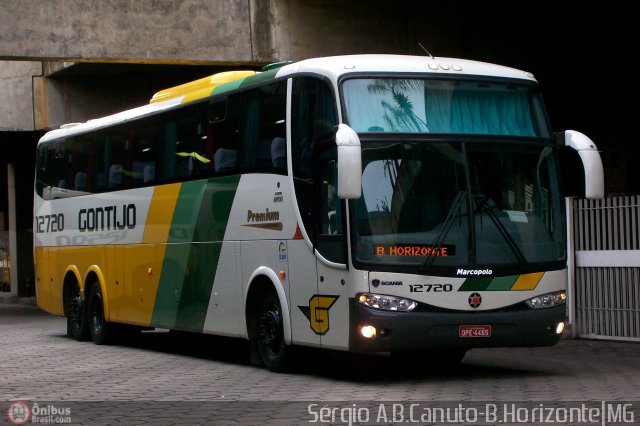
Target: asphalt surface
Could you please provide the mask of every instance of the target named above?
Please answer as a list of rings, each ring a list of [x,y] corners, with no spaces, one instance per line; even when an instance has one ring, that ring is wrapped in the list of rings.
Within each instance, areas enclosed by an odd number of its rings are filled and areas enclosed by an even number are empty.
[[[109,346],[97,346],[90,342],[77,342],[66,336],[65,319],[48,315],[27,303],[0,303],[0,422],[11,424],[24,418],[26,405],[30,415],[28,422],[87,424],[351,424],[535,424],[549,423],[535,416],[549,410],[561,424],[621,424],[640,422],[640,344],[620,342],[563,339],[557,346],[548,348],[510,348],[471,350],[456,369],[429,366],[428,359],[421,365],[398,365],[393,358],[377,356],[365,357],[319,350],[301,350],[291,373],[277,374],[249,364],[247,343],[234,339],[153,331],[130,335]],[[432,416],[436,409],[450,407],[459,417],[439,418]],[[576,417],[563,419],[573,406]],[[585,414],[610,413],[588,419]]]

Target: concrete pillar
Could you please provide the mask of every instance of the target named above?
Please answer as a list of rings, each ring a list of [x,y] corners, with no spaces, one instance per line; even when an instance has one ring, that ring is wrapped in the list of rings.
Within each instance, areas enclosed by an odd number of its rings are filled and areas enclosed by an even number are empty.
[[[9,222],[9,245],[10,267],[10,282],[11,288],[10,295],[18,297],[18,278],[17,247],[16,209],[16,202],[15,179],[13,164],[9,163],[7,166],[8,212]]]

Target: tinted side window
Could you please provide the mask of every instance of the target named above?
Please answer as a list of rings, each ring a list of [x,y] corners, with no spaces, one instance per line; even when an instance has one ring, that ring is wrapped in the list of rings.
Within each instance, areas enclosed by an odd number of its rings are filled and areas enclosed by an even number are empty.
[[[316,245],[317,225],[320,221],[319,214],[322,207],[320,201],[322,195],[320,186],[322,180],[323,168],[318,165],[321,145],[333,142],[334,129],[337,124],[337,116],[335,108],[335,99],[330,85],[322,80],[310,77],[295,78],[293,82],[292,105],[292,150],[294,183],[298,205],[307,234],[311,237],[312,241]]]
[[[286,173],[286,82],[282,81],[261,87],[229,97],[229,107],[235,114],[239,110],[242,115],[241,124],[239,129],[240,141],[240,167],[243,172],[257,172]]]
[[[60,198],[97,192],[101,192],[243,172],[265,172],[286,174],[286,81],[269,84],[209,102],[205,101],[98,130],[41,145],[38,149],[36,191],[45,198]]]

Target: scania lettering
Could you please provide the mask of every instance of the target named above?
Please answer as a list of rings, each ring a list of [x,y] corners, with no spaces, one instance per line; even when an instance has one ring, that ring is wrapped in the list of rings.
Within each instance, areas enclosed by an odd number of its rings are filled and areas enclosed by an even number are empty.
[[[587,198],[603,197],[602,165],[595,143],[577,131],[552,133],[537,82],[528,71],[460,59],[385,55],[355,55],[311,59],[268,66],[261,71],[229,71],[159,91],[148,105],[50,131],[40,139],[37,149],[34,206],[34,239],[38,306],[46,311],[66,317],[69,336],[105,345],[125,325],[135,329],[159,328],[247,338],[254,360],[277,372],[287,369],[294,345],[355,352],[407,355],[439,364],[460,361],[470,348],[554,345],[559,341],[565,315],[567,278],[564,206],[559,179],[558,153],[564,146],[577,150],[584,165]]]

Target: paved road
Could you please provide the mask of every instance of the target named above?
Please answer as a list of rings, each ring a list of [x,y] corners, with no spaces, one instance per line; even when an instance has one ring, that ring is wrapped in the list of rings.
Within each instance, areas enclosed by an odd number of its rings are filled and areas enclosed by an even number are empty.
[[[235,340],[205,336],[183,336],[160,332],[147,332],[112,346],[97,346],[88,342],[77,342],[65,336],[65,319],[48,315],[28,304],[0,304],[0,422],[7,422],[6,411],[13,401],[25,401],[33,415],[37,410],[41,419],[55,421],[58,413],[74,423],[95,424],[298,424],[327,420],[332,424],[348,424],[347,417],[369,424],[391,424],[394,403],[404,416],[394,418],[407,423],[421,418],[408,417],[410,408],[428,411],[431,407],[458,405],[485,407],[496,403],[499,411],[512,402],[522,405],[529,422],[534,417],[529,407],[572,407],[578,403],[601,405],[601,401],[633,403],[622,410],[617,404],[612,408],[614,420],[629,420],[634,409],[636,423],[640,421],[640,344],[578,340],[564,340],[554,348],[473,350],[454,371],[432,371],[397,365],[390,358],[371,357],[365,358],[330,352],[309,350],[302,352],[293,374],[276,374],[248,364],[246,344]],[[424,416],[420,424],[439,424]],[[517,407],[505,421],[516,420]],[[494,417],[494,423],[504,421]]]

